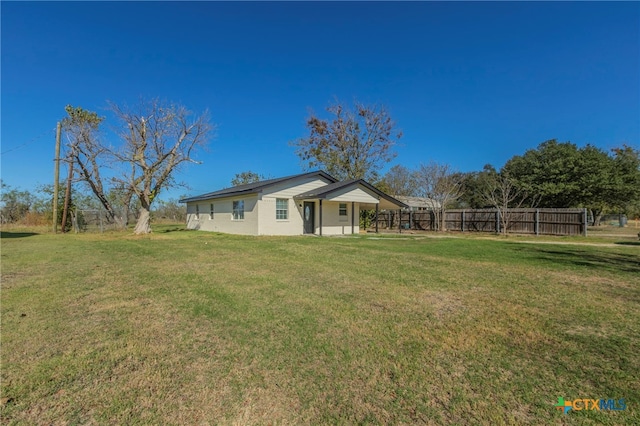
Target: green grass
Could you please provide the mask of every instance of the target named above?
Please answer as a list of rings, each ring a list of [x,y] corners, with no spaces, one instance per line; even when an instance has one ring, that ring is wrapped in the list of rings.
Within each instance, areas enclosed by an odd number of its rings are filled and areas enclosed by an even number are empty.
[[[167,226],[144,238],[121,233],[56,235],[17,230],[2,233],[2,328],[1,411],[3,424],[608,424],[640,424],[640,247],[634,245],[596,246],[554,243],[574,240],[544,238],[541,244],[530,244],[531,238],[425,237],[385,238],[244,237],[183,230]],[[553,408],[558,398],[625,398],[628,409],[621,412],[577,411],[564,415]]]

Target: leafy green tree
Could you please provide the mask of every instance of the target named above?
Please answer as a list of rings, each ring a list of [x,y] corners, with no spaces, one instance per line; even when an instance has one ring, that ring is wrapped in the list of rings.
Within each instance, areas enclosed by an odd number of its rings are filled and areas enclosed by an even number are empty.
[[[235,174],[234,178],[231,181],[231,186],[235,186],[252,183],[260,181],[265,179],[263,175],[250,171],[245,171],[240,173]]]
[[[395,130],[396,125],[383,106],[365,105],[356,101],[352,109],[338,103],[328,106],[327,111],[333,118],[328,120],[313,114],[307,119],[306,126],[309,131],[309,136],[297,140],[291,143],[296,147],[296,153],[308,169],[321,168],[339,180],[362,179],[372,182],[378,182],[378,171],[396,156],[393,148],[402,136],[402,132]]]
[[[23,219],[30,210],[32,205],[34,202],[34,196],[30,192],[11,187],[0,181],[0,216],[2,223],[14,223]]]
[[[539,145],[537,149],[528,150],[523,156],[515,156],[506,163],[503,169],[515,182],[520,188],[532,196],[540,196],[540,207],[565,208],[578,206],[582,202],[581,191],[581,183],[579,178],[582,168],[582,161],[580,152],[576,145],[569,142],[559,143],[555,140],[549,140]]]
[[[77,189],[79,188],[71,187],[69,210],[75,215],[77,211],[80,220],[82,216],[81,210],[99,210],[101,206],[100,202],[94,197],[92,193],[82,192]],[[52,184],[38,185],[36,193],[40,195],[35,198],[32,208],[33,211],[41,215],[48,221],[52,221],[53,215],[52,205],[54,190]],[[72,229],[72,215],[67,215],[63,228],[66,232]],[[59,209],[57,219],[59,224],[62,223],[63,212]],[[58,195],[59,199],[57,204],[61,204],[65,194],[61,192]],[[61,182],[61,187],[65,185]]]
[[[615,167],[613,159],[603,150],[593,146],[588,145],[579,150],[580,157],[579,170],[574,178],[580,185],[577,197],[579,203],[570,207],[584,207],[592,211],[593,225],[599,225],[603,213],[608,208],[612,207],[611,203],[616,196],[612,193],[615,185],[614,181]]]
[[[487,192],[494,179],[499,175],[497,171],[491,164],[486,164],[481,171],[464,173],[460,174],[461,190],[461,194],[457,201],[457,207],[462,208],[466,208],[477,209],[481,208],[492,207],[492,203],[487,203],[486,198],[482,196]]]
[[[610,202],[611,206],[623,211],[632,209],[636,206],[640,205],[640,150],[635,149],[627,145],[612,150],[614,155],[613,160],[613,181],[611,189],[611,197]]]
[[[515,156],[506,163],[503,169],[514,181],[518,187],[530,195],[529,204],[538,196],[540,200],[539,206],[560,208],[577,207],[585,207],[592,211],[595,225],[599,224],[599,219],[604,211],[611,210],[622,212],[636,203],[640,196],[640,160],[638,151],[625,145],[612,151],[613,155],[591,145],[580,148],[569,142],[560,143],[555,140],[550,140],[539,145],[537,149],[530,150],[521,156]]]

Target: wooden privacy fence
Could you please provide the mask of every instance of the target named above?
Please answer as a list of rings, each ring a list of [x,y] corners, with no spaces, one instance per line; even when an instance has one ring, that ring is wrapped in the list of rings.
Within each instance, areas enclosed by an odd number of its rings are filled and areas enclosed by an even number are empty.
[[[508,233],[540,235],[587,235],[587,218],[586,209],[530,209],[453,209],[445,211],[445,227],[447,231],[476,232],[503,232],[502,228],[506,222]],[[423,230],[428,231],[437,229],[435,213],[431,211],[380,211],[377,217],[377,224],[379,229],[400,230]],[[376,226],[376,218],[372,226]],[[505,219],[502,215],[507,215]]]

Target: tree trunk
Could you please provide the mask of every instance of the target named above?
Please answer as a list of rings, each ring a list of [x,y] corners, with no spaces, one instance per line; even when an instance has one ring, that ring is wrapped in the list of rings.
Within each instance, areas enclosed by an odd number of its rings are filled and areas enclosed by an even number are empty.
[[[115,216],[114,219],[114,221],[116,225],[119,229],[126,229],[128,225],[127,221],[125,220],[123,216]]]
[[[147,234],[152,232],[150,225],[150,214],[149,209],[144,207],[140,207],[139,213],[140,213],[134,230],[134,234],[140,235],[141,234]]]
[[[122,214],[119,221],[119,226],[121,226],[121,228],[125,229],[128,227],[129,221],[129,217],[130,211],[129,204],[128,202],[123,205]]]
[[[71,186],[73,175],[74,162],[69,160],[69,170],[66,189],[65,192],[65,196],[63,208],[62,221],[62,232],[65,233],[67,229],[66,228],[67,217],[70,206],[71,198]]]
[[[592,209],[593,222],[593,226],[600,226],[602,215],[603,210],[601,209]]]
[[[508,234],[508,227],[510,219],[509,215],[508,208],[504,208],[500,209],[497,210],[499,210],[501,226],[501,230],[502,234],[506,237]]]

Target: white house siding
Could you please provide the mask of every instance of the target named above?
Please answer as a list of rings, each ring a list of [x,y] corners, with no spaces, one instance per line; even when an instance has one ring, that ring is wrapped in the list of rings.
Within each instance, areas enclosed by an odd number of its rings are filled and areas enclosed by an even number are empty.
[[[292,198],[297,195],[319,188],[325,186],[331,182],[315,177],[303,179],[293,180],[295,181],[282,182],[271,187],[263,193],[263,197],[284,198]]]
[[[302,193],[325,186],[330,182],[320,178],[314,177],[303,179],[279,183],[269,188],[263,192],[259,208],[259,235],[299,235],[303,234],[303,226],[302,201],[296,203],[293,197]],[[276,198],[288,199],[288,220],[276,220]],[[316,212],[316,224],[318,220],[317,211]]]
[[[322,235],[348,235],[352,233],[351,221],[352,217],[352,202],[344,202],[347,206],[347,216],[339,216],[339,206],[340,202],[330,202],[326,200],[323,200],[322,211]],[[354,208],[354,233],[359,234],[359,203],[355,203]],[[318,202],[316,202],[316,233],[319,233],[318,226],[319,219]]]
[[[349,202],[353,201],[361,203],[378,203],[378,199],[375,195],[364,189],[359,187],[355,188],[351,187],[347,187],[343,189],[335,192],[334,192],[328,200],[333,201]]]
[[[299,207],[293,199],[282,196],[274,197],[270,195],[268,196],[263,196],[259,203],[259,235],[299,235],[303,233],[302,207]],[[276,219],[276,202],[277,198],[287,199],[288,203],[288,218],[285,220]],[[282,194],[282,191],[278,193]]]
[[[258,223],[259,219],[258,206],[259,200],[257,194],[193,202],[187,204],[187,229],[194,229],[235,234],[254,235],[258,235]],[[244,200],[244,220],[233,220],[233,201],[239,201]],[[214,203],[214,215],[212,219],[210,216],[210,205]],[[199,218],[196,217],[196,205],[199,205]]]
[[[242,196],[233,196],[187,203],[187,228],[235,234],[256,235],[302,235],[304,231],[302,208],[305,201],[315,203],[315,234],[320,235],[320,199],[295,200],[295,196],[323,187],[332,183],[320,177],[308,177],[278,183],[264,189],[262,193]],[[354,233],[359,233],[359,214],[361,205],[371,206],[380,202],[375,193],[359,185],[351,185],[330,193],[327,198],[322,200],[322,235],[347,235],[352,233],[352,219]],[[283,220],[276,219],[276,199],[288,199],[288,218]],[[232,221],[233,201],[244,200],[244,220]],[[339,216],[339,205],[342,203],[346,204],[347,216]],[[210,217],[211,203],[214,203],[214,216]],[[199,218],[196,217],[196,205],[199,205]]]

